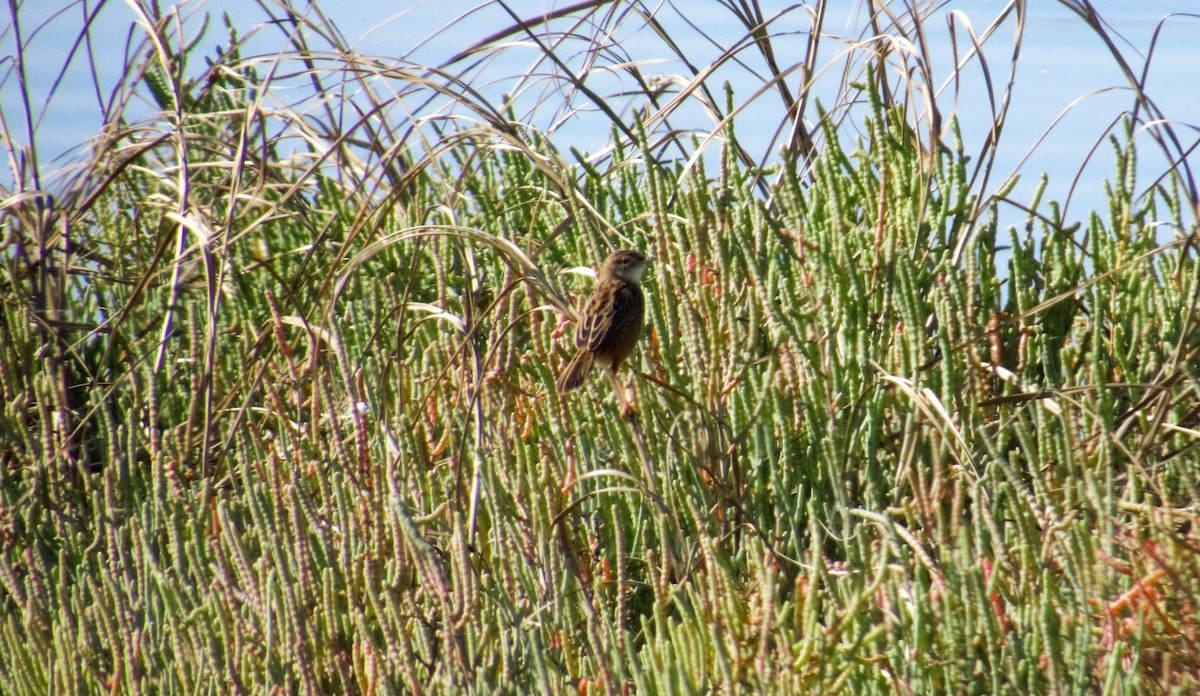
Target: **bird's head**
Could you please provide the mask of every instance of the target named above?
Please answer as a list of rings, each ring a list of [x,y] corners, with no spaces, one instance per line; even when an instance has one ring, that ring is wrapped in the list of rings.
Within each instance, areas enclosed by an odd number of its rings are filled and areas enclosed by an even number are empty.
[[[643,273],[652,259],[639,252],[630,250],[622,250],[614,253],[605,260],[600,272],[600,278],[618,278],[627,282],[638,283]]]

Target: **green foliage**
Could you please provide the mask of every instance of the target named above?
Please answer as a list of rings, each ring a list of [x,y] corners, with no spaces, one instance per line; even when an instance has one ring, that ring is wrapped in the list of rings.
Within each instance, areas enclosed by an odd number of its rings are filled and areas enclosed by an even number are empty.
[[[607,164],[567,164],[545,136],[515,127],[450,134],[436,151],[372,152],[397,174],[377,197],[339,147],[282,161],[271,114],[257,110],[250,71],[190,83],[160,65],[146,80],[153,95],[190,94],[173,135],[144,147],[98,196],[82,245],[96,253],[66,255],[53,317],[40,304],[38,269],[13,253],[0,262],[0,452],[0,655],[4,693],[529,691],[958,693],[1151,692],[1159,682],[1196,689],[1200,558],[1191,525],[1198,503],[1194,305],[1199,278],[1179,191],[1164,183],[1145,199],[1134,198],[1132,131],[1113,141],[1118,168],[1106,211],[1073,228],[1037,199],[1002,257],[995,202],[980,206],[954,126],[947,143],[922,143],[901,108],[874,97],[855,142],[822,111],[823,141],[808,171],[745,165],[731,120],[720,153],[689,165],[665,159],[643,120],[630,125],[641,140],[616,144]],[[569,358],[572,328],[556,318],[590,287],[559,269],[594,264],[613,246],[636,246],[658,258],[646,279],[648,329],[628,373],[639,415],[627,421],[607,380],[559,397],[553,377]],[[13,216],[6,231],[31,242],[41,232]]]

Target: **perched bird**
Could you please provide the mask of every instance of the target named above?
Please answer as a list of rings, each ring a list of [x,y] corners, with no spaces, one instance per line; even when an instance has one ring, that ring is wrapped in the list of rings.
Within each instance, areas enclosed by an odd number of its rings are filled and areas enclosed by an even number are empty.
[[[614,374],[621,364],[631,353],[641,333],[644,315],[644,300],[639,281],[651,259],[636,251],[624,250],[613,253],[606,259],[599,272],[597,284],[587,302],[577,328],[575,342],[579,352],[560,374],[556,383],[558,392],[565,393],[581,387],[594,363],[608,366]]]

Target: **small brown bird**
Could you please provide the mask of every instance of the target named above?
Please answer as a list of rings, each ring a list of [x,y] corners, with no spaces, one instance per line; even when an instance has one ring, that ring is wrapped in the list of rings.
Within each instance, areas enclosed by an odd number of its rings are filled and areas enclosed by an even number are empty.
[[[594,362],[608,366],[614,374],[622,362],[632,351],[641,333],[644,315],[644,300],[639,281],[651,259],[636,251],[624,250],[613,253],[606,259],[599,272],[597,284],[587,302],[577,328],[575,343],[579,350],[567,367],[561,372],[556,383],[558,392],[565,393],[582,386]]]

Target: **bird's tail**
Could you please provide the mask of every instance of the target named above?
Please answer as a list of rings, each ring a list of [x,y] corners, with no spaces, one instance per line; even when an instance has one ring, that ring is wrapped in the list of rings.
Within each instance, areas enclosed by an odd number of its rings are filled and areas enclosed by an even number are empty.
[[[578,388],[583,384],[592,366],[594,359],[593,352],[586,350],[580,350],[568,365],[560,374],[556,382],[557,392],[565,393]]]

